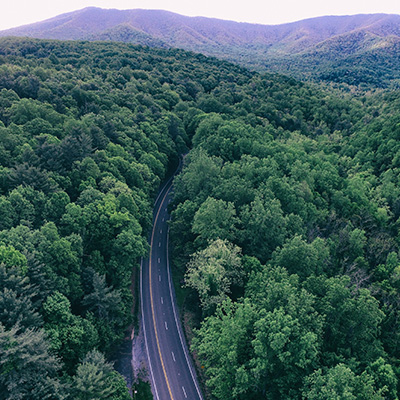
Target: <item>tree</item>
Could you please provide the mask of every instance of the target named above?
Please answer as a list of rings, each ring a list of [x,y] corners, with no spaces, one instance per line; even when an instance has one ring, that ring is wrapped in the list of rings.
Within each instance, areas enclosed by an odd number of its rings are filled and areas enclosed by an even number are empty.
[[[270,257],[275,248],[283,244],[286,235],[287,217],[283,214],[279,200],[274,197],[272,193],[264,195],[260,194],[256,196],[255,200],[248,206],[243,207],[240,217],[244,229],[241,233],[240,241],[244,250],[248,254],[256,256],[262,262],[266,262]]]
[[[108,399],[115,400],[127,400],[131,399],[126,384],[121,376],[113,368],[112,364],[106,362],[103,354],[96,350],[89,352],[78,366],[76,373],[73,378],[72,391],[75,400],[104,400]]]
[[[193,345],[198,354],[207,377],[207,381],[213,395],[219,399],[258,399],[262,398],[299,399],[303,379],[313,371],[318,364],[322,337],[323,317],[314,309],[314,297],[299,286],[297,276],[289,275],[283,268],[270,268],[251,275],[244,300],[234,303],[228,300],[218,307],[215,313],[205,319],[197,333]]]
[[[236,237],[236,225],[238,224],[238,220],[236,216],[236,211],[233,203],[228,203],[222,200],[217,200],[209,196],[206,201],[201,205],[194,216],[192,231],[199,236],[196,240],[196,242],[202,245],[206,244],[209,241],[219,239],[231,241]]]
[[[310,245],[299,236],[297,235],[292,238],[287,240],[284,245],[273,253],[271,261],[274,265],[283,267],[287,269],[289,273],[295,273],[303,279],[312,274],[320,275],[324,271],[328,270],[327,265],[329,261],[329,250],[324,240],[319,238],[315,239]]]
[[[52,194],[51,196],[47,201],[45,207],[44,214],[47,220],[57,222],[60,220],[65,211],[66,206],[70,203],[70,199],[66,192],[61,191]]]
[[[338,399],[345,400],[382,400],[386,398],[384,395],[385,390],[376,390],[374,386],[374,381],[372,377],[366,373],[358,376],[348,367],[343,364],[339,364],[331,368],[324,374],[320,369],[315,372],[306,379],[306,386],[303,392],[304,399],[311,400],[334,400]]]
[[[40,232],[35,234],[37,244],[38,260],[46,265],[46,271],[58,290],[66,295],[74,302],[82,296],[82,290],[80,277],[82,265],[83,245],[81,236],[75,233],[65,237],[61,237],[57,227],[54,222],[48,222],[41,227]]]
[[[45,171],[37,167],[32,166],[25,162],[17,165],[9,171],[9,180],[11,188],[15,188],[21,185],[27,185],[39,191],[39,190],[47,194],[51,192],[55,191],[56,187],[54,181],[50,179],[49,174]]]
[[[243,303],[233,303],[228,299],[218,306],[216,312],[204,320],[193,341],[193,348],[196,352],[207,377],[206,383],[214,397],[221,400],[229,400],[233,399],[248,400],[257,399],[261,392],[258,387],[259,381],[251,372],[251,361],[254,356],[251,342],[254,338],[253,329],[254,324],[258,317],[256,310],[248,300]]]
[[[37,328],[41,327],[43,322],[41,317],[38,312],[37,306],[34,299],[37,295],[37,289],[30,285],[28,277],[23,275],[17,267],[7,268],[3,265],[0,265],[0,322],[6,329],[10,329],[14,326],[29,328]]]
[[[15,267],[19,268],[22,274],[26,274],[27,270],[27,258],[23,255],[12,246],[7,246],[0,244],[0,264],[2,264],[8,268]]]
[[[59,360],[51,353],[49,344],[43,330],[28,329],[22,332],[17,326],[7,330],[0,324],[0,399],[9,400],[26,399],[39,400],[43,399],[50,400],[62,400],[66,398],[66,386],[59,381],[58,377],[58,372],[60,368]]]
[[[176,177],[174,185],[175,191],[175,200],[181,202],[185,200],[185,199],[201,201],[205,201],[212,191],[214,187],[218,186],[222,164],[222,160],[216,157],[209,157],[205,151],[200,149],[190,154],[185,160],[187,163],[184,170],[184,173]]]
[[[343,360],[355,358],[364,365],[374,361],[384,354],[381,341],[379,340],[380,326],[385,316],[380,308],[378,300],[372,296],[368,289],[353,290],[348,276],[329,278],[322,276],[310,278],[305,284],[306,289],[316,296],[315,308],[325,317],[323,357],[326,364],[331,366]]]
[[[388,363],[381,357],[374,362],[368,365],[366,372],[374,379],[375,383],[375,387],[379,389],[385,395],[385,399],[398,400],[397,389],[398,380],[392,366]]]
[[[15,226],[21,223],[30,224],[34,224],[35,215],[35,211],[34,207],[20,192],[17,188],[11,192],[9,196],[9,200],[13,208],[14,224]]]
[[[260,273],[253,275],[249,281],[246,292],[246,296],[260,313],[254,325],[252,345],[254,352],[254,357],[251,363],[252,367],[252,372],[257,378],[259,390],[268,392],[272,398],[298,398],[298,392],[302,384],[302,379],[314,370],[319,359],[322,340],[322,332],[324,317],[315,309],[315,297],[299,286],[297,275],[289,275],[285,269],[279,268],[267,268]]]
[[[85,132],[83,128],[77,124],[69,123],[66,127],[70,134],[63,139],[60,145],[61,153],[61,157],[63,161],[63,166],[68,170],[70,169],[75,161],[81,161],[92,152],[92,141],[89,135]]]
[[[88,352],[96,347],[98,343],[98,334],[92,323],[88,320],[72,314],[69,300],[62,293],[56,292],[53,295],[49,296],[43,305],[45,324],[44,326],[51,342],[52,348],[62,359],[69,373],[73,370],[76,365],[84,356]]]
[[[86,311],[86,316],[94,325],[99,335],[99,342],[104,344],[102,350],[105,352],[109,352],[115,344],[123,338],[125,328],[131,321],[130,303],[132,304],[132,296],[129,290],[124,291],[125,297],[120,290],[116,290],[106,284],[104,275],[100,275],[92,269],[88,268],[83,272],[88,281],[86,290],[88,293],[83,297],[82,304]]]
[[[198,208],[195,202],[188,200],[179,204],[172,212],[172,217],[170,223],[170,237],[174,244],[174,255],[179,256],[179,261],[175,260],[176,268],[181,267],[183,270],[183,263],[186,263],[185,257],[195,252],[194,245],[195,235],[192,231],[192,225],[194,216]]]
[[[193,145],[196,147],[208,140],[210,136],[214,135],[218,129],[224,122],[222,116],[216,113],[210,113],[204,118],[200,122],[192,139]]]
[[[243,154],[248,154],[252,152],[254,142],[263,142],[270,138],[270,137],[239,120],[235,120],[227,122],[222,119],[219,115],[211,115],[203,120],[200,124],[193,139],[194,146],[204,148],[210,156],[216,156],[220,157],[225,161],[232,161],[240,159]]]
[[[185,285],[197,291],[203,309],[206,313],[210,313],[216,306],[222,302],[231,291],[232,285],[241,283],[244,276],[244,272],[241,267],[241,249],[225,240],[218,239],[210,242],[207,248],[196,253],[192,258],[187,267],[187,271],[185,277]]]
[[[1,196],[0,199],[0,230],[10,229],[13,225],[13,208],[9,200],[3,196]]]
[[[92,281],[89,293],[83,297],[82,304],[86,307],[88,311],[93,312],[94,315],[100,319],[110,320],[118,316],[113,315],[119,307],[121,300],[121,296],[119,291],[107,286],[105,280],[105,276],[100,275],[94,271],[90,271],[92,276]]]

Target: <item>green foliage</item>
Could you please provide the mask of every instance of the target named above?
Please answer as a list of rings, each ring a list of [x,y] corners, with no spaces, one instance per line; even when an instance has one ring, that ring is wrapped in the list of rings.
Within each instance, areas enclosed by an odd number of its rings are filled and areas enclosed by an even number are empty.
[[[0,266],[0,322],[6,329],[10,329],[14,326],[29,328],[39,328],[42,324],[42,320],[41,316],[38,312],[37,296],[38,292],[36,287],[30,284],[29,278],[22,274],[21,270],[17,267],[7,268],[4,264]]]
[[[48,334],[52,345],[52,349],[61,357],[68,371],[72,371],[79,360],[83,358],[85,354],[97,346],[98,342],[98,332],[90,321],[81,317],[72,314],[69,301],[65,296],[56,291],[52,296],[49,297],[43,305],[45,324],[45,329]]]
[[[104,399],[121,400],[127,400],[131,399],[125,383],[120,375],[113,370],[112,364],[106,362],[104,355],[97,351],[92,351],[86,355],[82,362],[78,365],[76,374],[73,379],[73,395],[75,399],[84,400]]]
[[[54,374],[49,378],[49,385],[65,385],[65,397],[127,399],[126,385],[108,364],[106,372],[84,358],[97,348],[109,356],[124,338],[126,329],[134,318],[131,314],[133,299],[131,275],[138,267],[138,260],[148,252],[147,236],[152,220],[152,204],[160,183],[176,165],[180,154],[187,151],[189,140],[187,126],[196,127],[204,115],[196,105],[209,89],[229,80],[238,84],[252,77],[252,73],[225,63],[176,50],[156,50],[113,43],[57,42],[26,39],[3,39],[0,54],[0,321],[8,332],[18,325],[18,335],[46,332],[46,348],[36,343],[38,355],[53,357],[55,353],[60,359],[61,382],[53,382]],[[209,166],[208,157],[199,161],[198,170],[214,169],[216,178],[222,165],[218,159]],[[32,398],[50,398],[39,386]],[[192,191],[201,191],[204,180],[192,183]],[[231,271],[230,285],[237,285],[236,272]],[[91,379],[99,392],[88,393]],[[121,31],[109,35],[133,35],[138,33]],[[28,379],[20,369],[21,382]],[[59,390],[54,388],[54,398],[58,398]]]
[[[193,148],[185,158],[182,172],[175,180],[170,231],[174,261],[180,276],[185,276],[185,287],[190,289],[184,307],[197,315],[200,322],[193,344],[211,393],[215,398],[228,399],[278,398],[283,399],[317,398],[319,392],[328,398],[397,398],[398,356],[400,347],[399,322],[399,259],[398,220],[400,216],[398,158],[399,120],[398,116],[399,96],[394,92],[349,93],[332,91],[324,92],[315,86],[300,84],[292,79],[255,74],[246,84],[207,82],[209,88],[187,112],[184,123],[192,139]],[[241,249],[241,279],[233,283],[220,261],[206,255],[217,240],[227,241]]]
[[[316,309],[325,316],[325,333],[323,353],[328,365],[334,364],[343,360],[353,358],[363,365],[384,355],[382,344],[379,340],[380,326],[385,315],[380,309],[378,300],[372,296],[370,290],[363,288],[358,290],[351,286],[347,276],[330,278],[320,277],[310,277],[305,285],[308,290],[317,296]]]
[[[38,399],[61,400],[67,398],[66,385],[62,384],[58,377],[58,372],[60,368],[59,360],[51,354],[49,347],[50,347],[43,330],[37,330],[27,329],[22,332],[16,327],[6,330],[0,323],[0,398],[5,399]]]
[[[218,399],[222,399],[241,398],[237,395],[244,393],[243,398],[251,399],[251,388],[253,384],[248,376],[246,361],[249,357],[249,351],[251,347],[250,340],[255,317],[253,308],[249,303],[235,305],[229,301],[225,301],[217,310],[216,314],[207,318],[198,332],[195,340],[193,346],[201,359],[202,366],[207,372],[207,385],[211,390],[213,395]]]
[[[299,236],[297,235],[292,238],[287,240],[285,244],[281,248],[277,248],[273,254],[272,253],[271,261],[274,265],[281,266],[287,269],[289,273],[295,273],[304,278],[313,274],[318,275],[329,270],[327,265],[326,265],[329,260],[329,250],[324,240],[320,238],[316,238],[313,242],[309,244]]]
[[[217,200],[209,196],[206,201],[202,204],[194,216],[192,230],[194,234],[198,235],[197,241],[205,243],[211,240],[222,239],[231,240],[236,236],[235,232],[236,230],[235,223],[237,223],[236,212],[234,204],[230,202],[228,203],[222,200]]]
[[[224,62],[179,50],[158,50],[113,43],[61,42],[5,38],[0,47],[0,291],[0,318],[3,340],[25,350],[17,367],[7,345],[3,345],[5,372],[0,374],[1,393],[16,391],[14,398],[25,398],[11,382],[21,382],[21,391],[36,387],[35,398],[126,398],[126,385],[105,360],[116,348],[133,319],[131,276],[148,250],[147,237],[151,226],[153,201],[161,182],[176,165],[179,155],[194,146],[185,157],[182,173],[175,179],[170,230],[174,263],[186,285],[193,311],[201,322],[192,342],[212,396],[221,399],[285,399],[316,398],[320,392],[327,398],[398,398],[400,327],[399,299],[400,281],[398,221],[400,217],[399,132],[399,96],[396,92],[338,93],[280,76],[258,74]],[[44,372],[40,377],[31,361],[38,359]]]
[[[210,387],[214,396],[220,399],[255,399],[267,392],[274,398],[296,398],[296,391],[301,385],[301,376],[313,370],[318,360],[318,351],[320,347],[323,318],[315,312],[313,296],[298,287],[298,281],[280,268],[255,275],[249,283],[249,291],[246,301],[235,304],[228,302],[218,309],[214,316],[207,317],[197,335],[194,345],[209,376],[207,383]]]
[[[0,263],[7,268],[16,267],[20,269],[21,273],[26,274],[27,270],[27,261],[25,257],[18,251],[12,246],[8,246],[0,245]]]
[[[188,264],[185,280],[185,285],[196,290],[199,296],[201,305],[207,314],[225,299],[227,294],[230,293],[233,285],[241,285],[244,273],[242,269],[240,249],[225,240],[217,239],[213,241],[210,241],[208,246],[203,250],[196,253]]]
[[[354,400],[363,399],[372,399],[377,400],[386,398],[383,395],[385,391],[381,390],[376,391],[374,387],[374,381],[368,374],[364,373],[360,376],[355,375],[349,368],[342,364],[338,365],[330,369],[324,375],[320,369],[306,379],[306,384],[308,386],[304,394],[304,398],[312,400],[317,399],[331,400],[336,399]]]

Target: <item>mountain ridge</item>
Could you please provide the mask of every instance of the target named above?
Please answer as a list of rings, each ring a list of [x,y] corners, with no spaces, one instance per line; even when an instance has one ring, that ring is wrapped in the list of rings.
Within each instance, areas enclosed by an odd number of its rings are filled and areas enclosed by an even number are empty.
[[[327,38],[360,29],[372,29],[372,33],[378,33],[376,28],[380,28],[379,22],[396,19],[397,25],[391,24],[392,28],[388,31],[380,29],[379,33],[383,36],[393,35],[393,26],[396,26],[396,34],[400,37],[400,15],[392,14],[361,14],[341,16],[324,16],[276,25],[266,25],[232,21],[222,19],[203,17],[190,17],[163,10],[134,9],[130,10],[106,9],[95,7],[88,7],[83,9],[59,15],[46,20],[1,31],[0,36],[18,36],[25,35],[29,37],[55,39],[83,39],[89,34],[100,34],[106,30],[121,24],[128,24],[146,33],[158,36],[162,34],[174,23],[176,27],[188,27],[207,38],[216,40],[215,33],[225,33],[225,39],[233,38],[242,40],[228,44],[241,44],[251,40],[265,44],[271,44],[302,32],[313,35],[312,43],[317,43]],[[231,29],[228,37],[227,28]],[[77,31],[71,30],[71,27],[77,29]],[[203,31],[206,26],[209,31]]]
[[[311,69],[309,63],[320,65],[322,69],[333,68],[329,63],[333,60],[344,62],[349,55],[361,55],[365,53],[390,53],[397,54],[397,46],[400,41],[400,14],[362,14],[342,16],[322,16],[279,25],[265,25],[203,17],[188,17],[168,11],[139,9],[128,10],[106,9],[95,7],[88,7],[83,9],[57,16],[41,22],[1,31],[0,36],[26,36],[34,38],[67,40],[118,41],[157,47],[174,47],[202,53],[208,56],[214,56],[241,64],[258,71],[289,72],[297,78],[304,78],[310,75]],[[400,61],[386,79],[392,80],[400,77],[396,71],[400,65]],[[373,70],[374,66],[369,64],[364,67],[368,70]],[[301,59],[305,56],[307,64]]]

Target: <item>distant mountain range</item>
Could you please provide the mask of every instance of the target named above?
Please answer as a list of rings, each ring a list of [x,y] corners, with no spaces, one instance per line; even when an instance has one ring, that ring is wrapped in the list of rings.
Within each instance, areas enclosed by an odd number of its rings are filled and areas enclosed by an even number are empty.
[[[378,14],[346,16],[326,16],[280,25],[263,25],[237,22],[201,17],[189,17],[161,10],[119,10],[90,7],[82,10],[60,15],[48,20],[0,32],[0,36],[25,36],[39,38],[67,40],[87,40],[120,41],[156,47],[177,47],[233,61],[259,71],[271,71],[289,74],[302,79],[315,79],[361,85],[383,86],[400,80],[400,15]]]

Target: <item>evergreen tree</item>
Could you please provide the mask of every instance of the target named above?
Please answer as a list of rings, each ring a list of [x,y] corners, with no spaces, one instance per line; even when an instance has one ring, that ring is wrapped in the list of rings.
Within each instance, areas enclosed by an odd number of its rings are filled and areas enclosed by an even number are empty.
[[[17,326],[7,330],[0,324],[0,398],[6,400],[28,399],[37,400],[43,399],[54,400],[61,400],[67,398],[66,386],[58,379],[58,372],[60,369],[60,364],[57,358],[51,354],[50,347],[43,330],[37,330],[29,329],[22,331]]]

